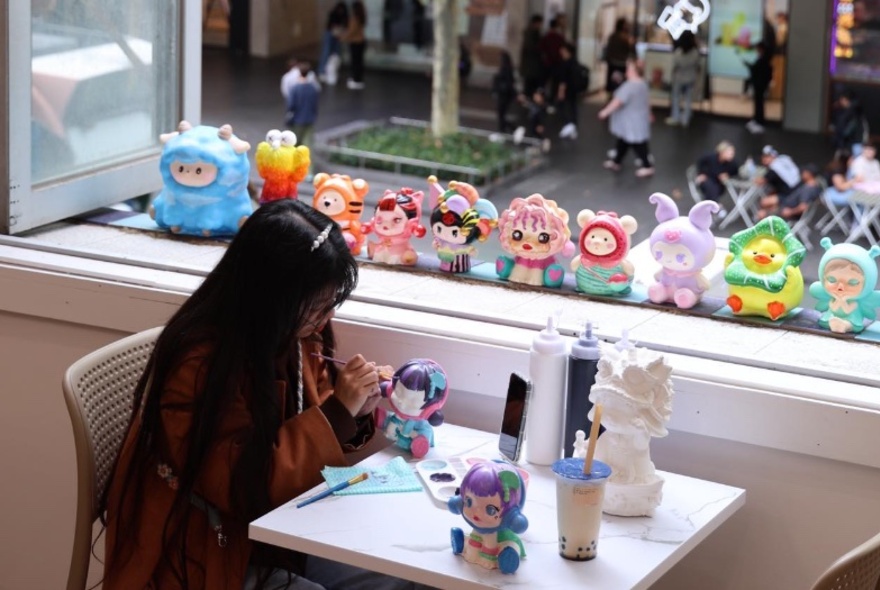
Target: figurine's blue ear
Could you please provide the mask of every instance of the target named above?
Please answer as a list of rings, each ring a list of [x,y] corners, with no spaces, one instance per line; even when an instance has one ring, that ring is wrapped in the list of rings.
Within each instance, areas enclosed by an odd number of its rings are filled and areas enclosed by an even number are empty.
[[[458,515],[462,514],[463,506],[463,500],[460,494],[456,494],[455,496],[450,497],[447,502],[447,506],[450,512],[454,514]]]
[[[504,526],[515,533],[520,534],[526,531],[528,527],[528,520],[526,516],[522,514],[521,509],[517,507],[509,510],[504,519]]]
[[[444,417],[441,411],[437,410],[430,415],[427,419],[430,425],[436,427],[442,425],[444,422]]]
[[[871,258],[877,258],[880,254],[880,246],[876,245],[874,245],[869,249],[868,254]]]

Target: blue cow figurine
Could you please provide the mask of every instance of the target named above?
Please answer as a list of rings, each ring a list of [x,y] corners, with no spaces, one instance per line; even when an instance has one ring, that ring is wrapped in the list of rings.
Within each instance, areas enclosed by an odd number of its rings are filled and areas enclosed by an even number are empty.
[[[159,226],[172,232],[192,235],[213,236],[233,235],[253,211],[247,188],[250,166],[247,156],[250,144],[233,135],[231,126],[227,124],[219,128],[210,126],[193,126],[186,121],[181,121],[177,132],[163,134],[160,138],[164,146],[160,161],[160,170],[165,186],[151,205],[149,213]]]

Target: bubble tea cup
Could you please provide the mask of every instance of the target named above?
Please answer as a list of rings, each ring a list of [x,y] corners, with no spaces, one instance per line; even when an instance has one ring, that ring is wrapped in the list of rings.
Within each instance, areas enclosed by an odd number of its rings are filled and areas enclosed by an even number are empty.
[[[563,558],[579,561],[590,560],[596,558],[606,483],[611,474],[611,469],[607,464],[593,460],[590,474],[583,473],[584,458],[564,458],[553,463],[552,469],[556,474],[559,553]]]

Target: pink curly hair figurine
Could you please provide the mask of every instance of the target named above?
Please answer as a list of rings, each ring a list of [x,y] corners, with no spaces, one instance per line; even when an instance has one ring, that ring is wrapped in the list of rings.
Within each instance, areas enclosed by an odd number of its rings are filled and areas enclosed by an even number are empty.
[[[692,207],[687,217],[681,216],[674,201],[663,193],[654,193],[649,198],[649,202],[657,206],[655,215],[660,224],[653,230],[649,242],[652,254],[662,267],[655,275],[656,283],[650,286],[648,293],[650,300],[655,303],[674,302],[679,308],[686,309],[696,305],[710,285],[701,270],[712,261],[715,254],[715,241],[711,231],[712,215],[720,209],[715,201],[702,201]]]
[[[440,365],[433,360],[417,358],[408,361],[395,371],[390,381],[380,382],[380,391],[383,397],[387,399],[393,411],[387,411],[380,407],[376,410],[376,422],[390,440],[395,441],[400,448],[410,451],[415,458],[423,458],[434,444],[433,427],[443,424],[443,416],[441,410],[448,396],[448,382],[446,373]]]
[[[476,254],[475,241],[483,242],[488,238],[497,223],[498,211],[491,202],[480,197],[476,189],[468,183],[451,181],[448,190],[444,191],[435,176],[428,177],[432,202],[436,202],[430,217],[431,229],[434,237],[433,245],[440,261],[440,270],[452,273],[467,273],[471,267],[471,257]]]
[[[379,200],[373,218],[361,227],[366,235],[372,233],[379,239],[367,241],[367,254],[372,261],[395,265],[415,265],[418,257],[417,253],[410,243],[412,237],[423,237],[426,233],[426,228],[420,223],[424,193],[405,186],[398,191],[387,190]]]
[[[523,544],[518,535],[528,529],[528,519],[521,512],[526,497],[524,480],[515,467],[496,461],[486,461],[472,466],[462,480],[458,494],[448,500],[448,508],[452,513],[462,515],[466,522],[473,527],[466,539],[462,529],[456,527],[451,530],[452,553],[462,555],[467,562],[479,565],[487,569],[497,569],[506,574],[514,573],[525,556]]]
[[[568,224],[569,214],[553,200],[547,199],[539,194],[533,194],[526,198],[515,198],[500,217],[498,226],[502,248],[514,257],[500,255],[496,261],[496,272],[501,279],[538,286],[560,287],[564,279],[564,268],[556,262],[556,255],[571,256],[575,250],[575,245],[570,241],[571,234]]]
[[[578,214],[577,221],[582,229],[578,241],[580,252],[571,262],[571,270],[575,272],[577,290],[584,293],[596,295],[625,295],[630,292],[634,271],[633,265],[625,258],[630,249],[630,237],[637,229],[637,222],[633,217],[628,215],[618,218],[617,213],[600,211],[596,213],[586,208]]]

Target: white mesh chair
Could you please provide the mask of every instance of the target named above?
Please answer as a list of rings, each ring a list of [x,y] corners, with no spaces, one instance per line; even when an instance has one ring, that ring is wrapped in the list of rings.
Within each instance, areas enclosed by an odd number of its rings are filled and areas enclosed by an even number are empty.
[[[824,195],[827,187],[823,178],[816,178],[821,190],[820,197],[813,200],[802,214],[800,218],[792,225],[791,231],[805,246],[809,250],[813,250],[813,245],[810,238],[811,233],[815,225],[813,221],[818,213],[819,209],[823,206],[821,195]]]
[[[844,234],[847,235],[851,232],[852,228],[850,220],[851,216],[851,211],[849,206],[845,205],[836,205],[830,197],[826,188],[821,197],[821,200],[827,211],[817,223],[820,233],[824,236],[836,227]]]
[[[67,590],[83,590],[87,584],[93,524],[98,517],[97,509],[100,495],[106,485],[128,426],[135,387],[142,374],[162,327],[141,332],[112,343],[78,360],[68,368],[63,378],[62,389],[72,423],[77,461],[77,502],[74,544],[67,586]]]
[[[843,556],[834,563],[824,572],[813,586],[811,590],[880,590],[880,533]]]
[[[691,196],[696,204],[705,199],[696,182],[697,173],[697,169],[696,165],[690,165],[686,170],[686,175],[688,186]]]

